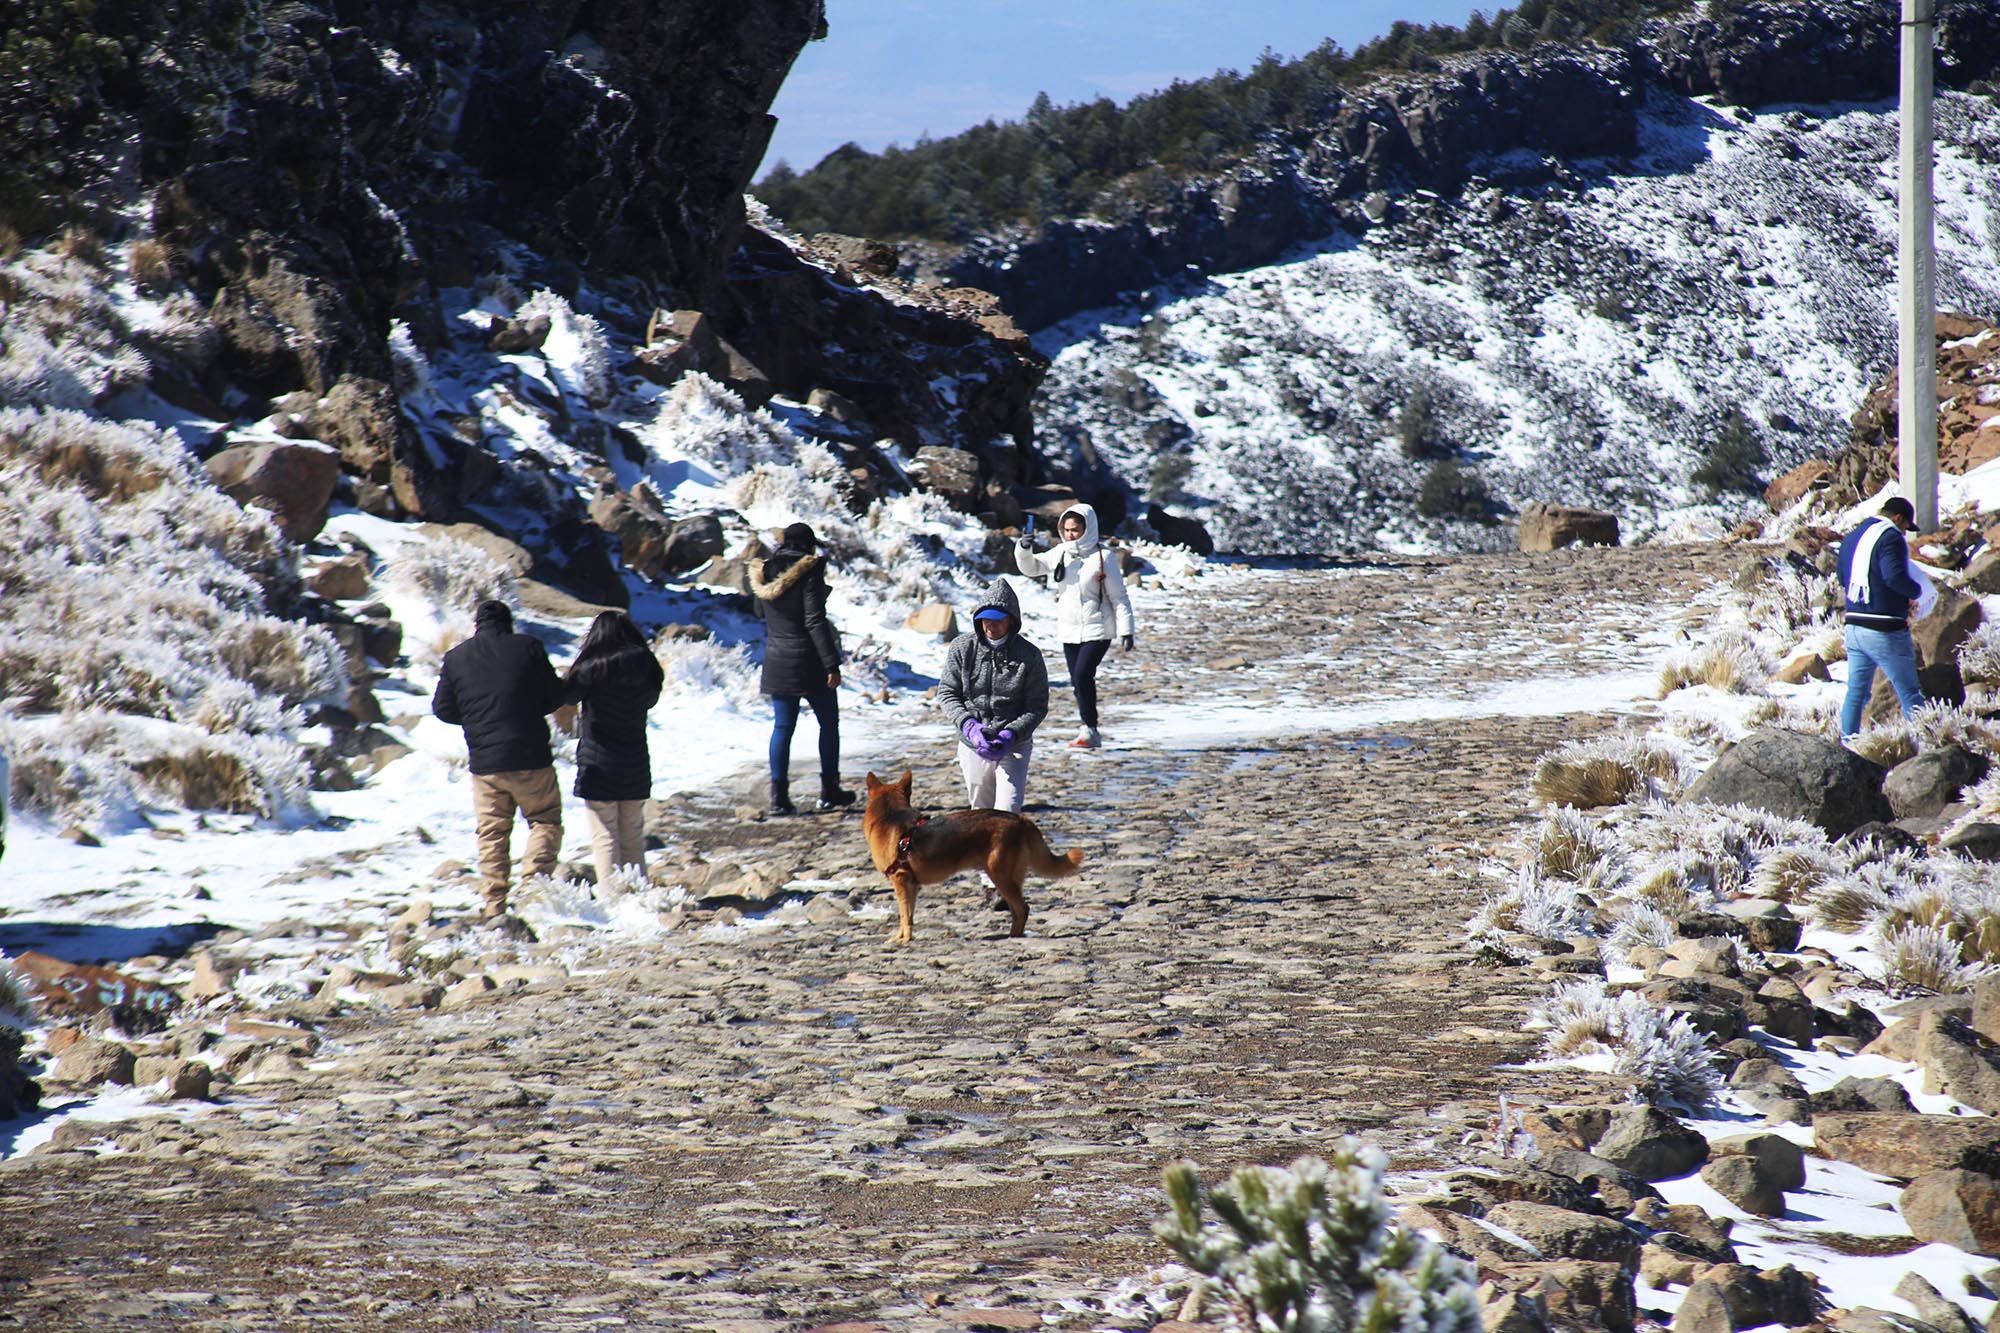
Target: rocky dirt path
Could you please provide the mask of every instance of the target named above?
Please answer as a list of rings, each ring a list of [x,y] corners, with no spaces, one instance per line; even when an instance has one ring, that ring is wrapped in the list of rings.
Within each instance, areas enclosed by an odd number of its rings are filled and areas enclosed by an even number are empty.
[[[1384,1145],[1402,1172],[1438,1167],[1491,1122],[1500,1094],[1533,1101],[1577,1091],[1565,1076],[1494,1068],[1531,1052],[1520,1025],[1539,988],[1520,970],[1481,969],[1458,946],[1478,893],[1462,871],[1523,822],[1523,784],[1540,750],[1612,724],[1599,714],[1519,716],[1531,696],[1549,713],[1632,690],[1659,655],[1649,641],[1728,567],[1724,552],[1681,548],[1455,559],[1387,559],[1284,571],[1212,571],[1200,590],[1154,608],[1142,652],[1106,669],[1108,751],[1038,754],[1030,791],[1054,843],[1088,850],[1086,873],[1058,886],[1030,886],[1030,938],[1010,941],[970,878],[925,894],[912,947],[882,948],[891,917],[851,816],[745,821],[749,788],[664,809],[693,878],[739,877],[749,864],[791,886],[781,927],[688,927],[658,944],[600,951],[595,970],[416,1016],[361,1009],[326,1021],[318,1048],[240,1083],[207,1115],[120,1126],[116,1154],[39,1151],[0,1173],[0,1325],[29,1328],[696,1329],[773,1333],[850,1321],[856,1328],[1147,1327],[1149,1320],[1100,1308],[1117,1283],[1169,1258],[1150,1236],[1161,1166],[1186,1156],[1209,1170],[1289,1159],[1351,1131]],[[956,804],[939,723],[875,766],[915,769],[920,803]],[[1071,709],[1060,693],[1049,739],[1062,740]]]

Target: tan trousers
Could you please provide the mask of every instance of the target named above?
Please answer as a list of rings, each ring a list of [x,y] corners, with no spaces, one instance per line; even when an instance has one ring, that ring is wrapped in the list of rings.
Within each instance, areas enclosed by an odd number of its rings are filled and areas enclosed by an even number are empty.
[[[586,801],[586,822],[590,835],[598,885],[604,885],[615,868],[628,866],[637,869],[643,877],[644,847],[644,800],[609,801]]]
[[[562,839],[562,797],[553,766],[472,776],[482,888],[489,913],[505,910],[511,872],[511,834],[517,811],[528,822],[529,830],[522,868],[524,877],[555,872]]]

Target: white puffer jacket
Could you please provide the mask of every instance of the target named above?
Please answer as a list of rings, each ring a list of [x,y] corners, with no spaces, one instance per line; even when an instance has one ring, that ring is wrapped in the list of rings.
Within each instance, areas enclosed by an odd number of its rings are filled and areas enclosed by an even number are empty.
[[[1045,553],[1035,553],[1025,536],[1015,542],[1015,561],[1021,574],[1047,578],[1057,597],[1058,637],[1063,643],[1083,643],[1135,634],[1133,612],[1116,555],[1100,543],[1098,518],[1093,507],[1080,502],[1064,510],[1060,519],[1074,513],[1084,520],[1084,536],[1073,542],[1060,542]]]

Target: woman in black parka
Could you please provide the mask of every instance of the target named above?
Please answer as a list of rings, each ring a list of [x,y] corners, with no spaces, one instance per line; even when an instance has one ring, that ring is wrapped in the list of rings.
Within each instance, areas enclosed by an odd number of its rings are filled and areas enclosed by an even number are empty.
[[[643,880],[643,817],[653,778],[645,729],[647,714],[661,696],[664,673],[639,630],[623,611],[605,611],[593,621],[566,676],[566,699],[580,705],[575,794],[585,801],[598,882],[605,885],[615,867],[631,867]]]
[[[828,592],[824,557],[817,553],[817,537],[806,523],[794,523],[785,528],[776,554],[751,567],[750,583],[768,630],[760,689],[773,700],[774,725],[769,744],[770,812],[777,816],[797,813],[789,795],[789,755],[802,700],[810,706],[818,723],[822,811],[853,804],[855,793],[840,787],[837,691],[840,681],[840,647],[825,611]]]

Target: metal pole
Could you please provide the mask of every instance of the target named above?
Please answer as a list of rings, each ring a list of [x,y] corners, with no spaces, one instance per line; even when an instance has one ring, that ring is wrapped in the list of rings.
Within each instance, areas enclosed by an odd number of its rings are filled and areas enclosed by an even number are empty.
[[[1898,301],[1899,319],[1899,475],[1902,493],[1915,507],[1915,528],[1922,533],[1938,527],[1935,301],[1935,244],[1933,214],[1933,65],[1935,0],[1902,0]]]

